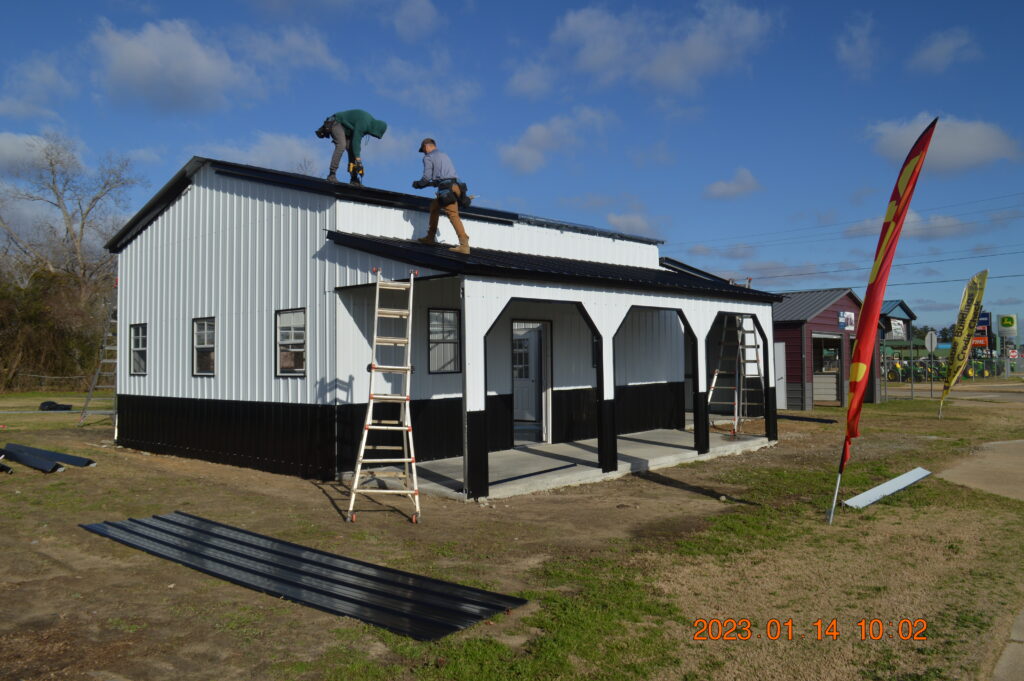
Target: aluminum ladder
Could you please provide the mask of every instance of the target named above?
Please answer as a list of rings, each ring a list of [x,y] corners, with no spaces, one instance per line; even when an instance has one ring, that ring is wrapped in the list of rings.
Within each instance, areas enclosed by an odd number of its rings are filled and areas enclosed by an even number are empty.
[[[731,434],[734,438],[738,435],[742,421],[749,417],[749,406],[764,406],[764,377],[761,368],[761,353],[757,333],[751,315],[729,315],[723,321],[719,360],[719,367],[715,369],[708,392],[708,405],[730,405],[733,409],[731,428]],[[720,391],[732,391],[732,399],[714,400],[716,387]],[[733,377],[732,385],[718,385],[719,376]],[[751,401],[747,395],[752,392],[758,393],[760,402]],[[757,378],[759,386],[751,387],[747,385],[750,378]],[[736,348],[735,357],[727,356],[726,348]],[[730,330],[735,330],[736,342],[729,341]]]
[[[111,415],[116,419],[116,394],[110,397],[94,395],[97,390],[116,389],[117,343],[117,312],[116,299],[108,304],[109,312],[104,329],[104,334],[99,349],[99,359],[81,413],[77,426],[82,427],[88,415],[93,414]],[[89,409],[92,402],[97,399],[113,401],[110,409]]]
[[[415,453],[410,411],[411,366],[411,348],[414,281],[418,272],[412,270],[408,282],[386,281],[381,278],[380,268],[372,268],[376,276],[371,361],[367,368],[370,373],[370,381],[367,408],[352,480],[347,519],[350,523],[356,520],[355,504],[357,495],[384,494],[409,496],[415,505],[410,521],[417,524],[421,515]],[[403,358],[400,363],[381,363],[378,353],[380,347],[401,348]],[[385,478],[399,478],[403,484],[401,489],[366,487],[366,483]],[[403,389],[378,392],[376,385],[388,376],[398,376]],[[387,404],[398,404],[398,418],[380,418],[374,409]],[[382,292],[389,292],[386,297],[396,297],[405,293],[405,306],[381,307]],[[402,332],[381,336],[382,321],[396,328],[401,327]],[[394,470],[395,464],[403,464],[402,470]],[[401,444],[395,444],[395,434],[400,438]]]

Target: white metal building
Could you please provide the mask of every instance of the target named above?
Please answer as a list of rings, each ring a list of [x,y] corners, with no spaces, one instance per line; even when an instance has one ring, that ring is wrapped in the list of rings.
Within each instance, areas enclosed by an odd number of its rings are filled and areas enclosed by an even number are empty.
[[[332,478],[352,467],[368,394],[374,266],[390,279],[405,279],[416,269],[413,339],[413,426],[419,460],[464,456],[467,496],[487,496],[489,454],[531,442],[559,442],[599,437],[595,466],[616,469],[616,434],[660,428],[682,428],[689,409],[698,452],[708,451],[707,392],[719,333],[712,330],[728,313],[752,316],[763,348],[772,348],[772,294],[735,286],[715,276],[658,255],[659,241],[474,206],[461,214],[474,247],[469,257],[411,240],[426,233],[428,198],[328,183],[312,177],[195,157],[106,245],[119,256],[119,345],[117,442],[128,446],[309,477]],[[777,440],[771,352],[763,359],[766,436]],[[451,230],[442,219],[441,237]]]

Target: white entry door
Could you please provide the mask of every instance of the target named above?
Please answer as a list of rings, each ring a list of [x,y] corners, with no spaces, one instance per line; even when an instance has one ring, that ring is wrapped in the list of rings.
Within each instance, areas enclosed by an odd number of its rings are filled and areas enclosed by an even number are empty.
[[[541,417],[541,396],[542,382],[540,357],[542,337],[540,324],[526,322],[514,322],[512,342],[512,362],[514,405],[514,417],[515,421],[539,422]]]

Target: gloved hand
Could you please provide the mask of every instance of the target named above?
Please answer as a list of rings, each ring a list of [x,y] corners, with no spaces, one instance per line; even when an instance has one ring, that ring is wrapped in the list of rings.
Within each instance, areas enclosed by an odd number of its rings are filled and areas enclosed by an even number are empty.
[[[412,187],[416,189],[421,189],[429,185],[425,180],[417,180],[412,182]]]

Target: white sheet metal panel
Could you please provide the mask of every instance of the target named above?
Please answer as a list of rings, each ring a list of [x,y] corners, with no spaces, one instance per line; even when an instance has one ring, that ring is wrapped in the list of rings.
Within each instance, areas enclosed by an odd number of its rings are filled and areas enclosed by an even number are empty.
[[[912,484],[917,482],[931,474],[928,470],[918,467],[866,491],[844,502],[846,506],[854,508],[863,508]]]
[[[386,278],[406,278],[410,266],[338,246],[325,240],[325,230],[334,229],[335,201],[329,197],[222,176],[205,167],[195,175],[193,185],[119,254],[119,316],[123,327],[138,323],[148,324],[148,375],[129,376],[127,362],[118,363],[118,393],[190,398],[325,404],[336,399],[339,388],[335,287],[370,283],[374,266],[383,267]],[[276,377],[275,311],[293,308],[306,309],[306,375],[302,377]],[[192,377],[191,323],[197,317],[216,318],[215,376]],[[127,332],[119,340],[121,357],[129,357]]]
[[[660,268],[658,246],[618,238],[601,236],[520,223],[510,225],[464,218],[464,225],[473,247],[640,267]],[[344,232],[405,239],[419,238],[427,233],[429,216],[426,212],[353,203],[339,200],[337,208],[337,230]],[[439,239],[446,242],[458,243],[448,219],[442,215],[439,222]]]
[[[616,385],[631,385],[682,381],[684,376],[685,341],[682,323],[677,313],[670,310],[658,310],[634,308],[626,316],[614,339]]]
[[[767,348],[773,343],[770,303],[700,298],[656,292],[611,291],[594,287],[559,285],[531,282],[512,282],[481,277],[466,277],[464,291],[466,338],[465,369],[468,389],[467,408],[471,411],[483,410],[484,406],[484,360],[483,343],[478,340],[486,331],[510,298],[542,299],[581,302],[604,338],[611,339],[632,306],[649,307],[681,310],[690,324],[698,340],[697,374],[700,391],[707,391],[706,361],[703,343],[710,327],[719,312],[755,315],[767,337]],[[614,343],[606,341],[603,345],[605,374],[603,399],[614,399]],[[766,357],[772,378],[768,385],[773,386],[775,373],[770,352]]]

